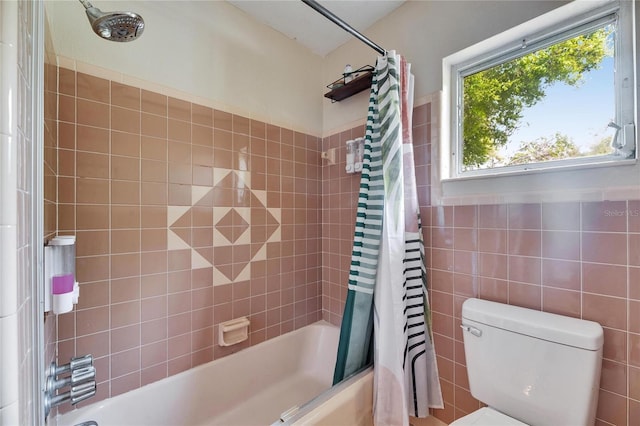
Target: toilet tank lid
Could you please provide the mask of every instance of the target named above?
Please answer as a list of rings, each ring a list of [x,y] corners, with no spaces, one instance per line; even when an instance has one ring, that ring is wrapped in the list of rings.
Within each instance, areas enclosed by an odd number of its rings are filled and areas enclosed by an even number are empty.
[[[462,308],[462,318],[495,327],[545,340],[588,350],[597,350],[603,347],[603,328],[596,322],[585,320],[494,302],[472,298],[465,301]]]

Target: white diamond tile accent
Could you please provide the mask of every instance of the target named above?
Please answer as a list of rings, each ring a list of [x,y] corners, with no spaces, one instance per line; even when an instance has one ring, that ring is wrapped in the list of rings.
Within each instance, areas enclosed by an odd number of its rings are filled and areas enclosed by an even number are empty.
[[[233,245],[246,244],[251,244],[251,227],[248,227],[236,240]]]
[[[281,228],[279,225],[278,227],[268,239],[267,242],[280,242],[281,240]]]
[[[267,208],[267,211],[276,219],[279,224],[281,224],[281,208]]]
[[[261,202],[263,206],[266,206],[267,204],[267,191],[261,190],[252,190],[252,192],[256,197]]]
[[[216,185],[229,174],[232,170],[220,168],[214,168],[213,171],[213,183],[214,187]]]
[[[223,285],[224,284],[228,284],[232,282],[231,280],[216,268],[214,266],[213,271],[213,286]]]
[[[210,262],[200,255],[196,250],[192,249],[191,252],[191,259],[192,269],[208,268],[209,267],[213,266]]]
[[[219,231],[214,227],[213,230],[213,247],[229,246],[233,244]]]
[[[257,261],[266,260],[267,258],[267,251],[266,244],[264,244],[258,251],[251,260],[253,261]]]
[[[192,206],[167,206],[167,226],[170,227],[174,223],[188,211]]]
[[[213,168],[213,186],[217,185],[222,181],[229,178],[231,173],[235,174],[236,189],[250,191],[262,205],[249,207],[213,207],[212,214],[213,224],[213,247],[230,247],[243,244],[251,244],[251,214],[252,208],[264,208],[280,225],[282,216],[282,208],[266,208],[268,196],[265,190],[250,190],[251,173],[245,170],[238,171],[227,169]],[[181,238],[173,231],[168,229],[167,245],[169,250],[191,249],[191,261],[193,269],[206,268],[212,267],[214,285],[221,285],[239,281],[251,279],[251,261],[262,261],[267,259],[267,248],[265,243],[261,246],[251,259],[233,279],[229,278]],[[250,226],[232,244],[215,226],[219,221],[229,214],[232,209]],[[167,221],[169,228],[191,208],[206,196],[214,188],[207,186],[192,186],[192,206],[168,206],[167,213]],[[281,242],[281,227],[277,226],[266,242]]]
[[[250,226],[251,224],[251,208],[249,207],[235,207],[234,209]]]
[[[213,221],[214,227],[220,219],[221,219],[233,208],[231,207],[213,207]]]
[[[190,246],[172,230],[168,229],[167,236],[167,250],[174,250],[191,249],[191,246]]]
[[[192,188],[192,198],[191,202],[192,206],[199,202],[200,200],[212,190],[212,187],[204,186],[197,186],[193,185]]]
[[[241,272],[235,277],[234,282],[236,282],[250,280],[251,276],[251,263],[249,262]]]

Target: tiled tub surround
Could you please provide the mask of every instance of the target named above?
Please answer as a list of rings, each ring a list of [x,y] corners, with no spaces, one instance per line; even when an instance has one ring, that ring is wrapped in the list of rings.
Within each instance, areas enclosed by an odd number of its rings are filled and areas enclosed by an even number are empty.
[[[234,425],[266,425],[279,423],[280,415],[293,407],[300,406],[330,389],[340,329],[322,321],[310,325],[253,346],[233,356],[221,358],[128,393],[66,414],[57,418],[58,424],[65,426],[76,425],[92,419],[102,426],[144,425],[162,426],[213,425],[227,426]]]
[[[445,410],[435,410],[433,415],[447,423],[477,409],[480,403],[470,395],[465,365],[462,335],[459,327],[462,302],[468,297],[477,297],[597,321],[605,330],[604,354],[597,420],[598,425],[640,425],[640,201],[543,203],[539,204],[470,205],[450,207],[431,206],[429,191],[431,137],[437,130],[435,104],[428,103],[414,109],[414,143],[418,184],[428,263],[429,285],[436,350],[445,404]],[[339,325],[345,298],[359,177],[343,174],[344,164],[323,167],[323,317]],[[336,147],[343,149],[344,141],[360,135],[361,130],[354,129],[323,139],[323,148]]]
[[[321,319],[320,220],[320,142],[319,138],[59,67],[58,233],[77,235],[77,277],[81,285],[80,303],[73,312],[58,317],[58,360],[66,362],[70,356],[93,353],[97,370],[98,394],[91,402],[128,391]],[[218,323],[244,315],[251,320],[249,342],[227,348],[216,346]]]

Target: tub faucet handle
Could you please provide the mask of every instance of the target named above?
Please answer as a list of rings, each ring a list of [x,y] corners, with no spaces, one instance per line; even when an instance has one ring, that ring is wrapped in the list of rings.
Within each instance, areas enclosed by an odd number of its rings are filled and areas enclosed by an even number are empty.
[[[64,373],[78,369],[87,367],[93,365],[93,358],[91,354],[88,354],[83,356],[71,358],[70,363],[59,366],[52,362],[50,374],[52,376],[57,376]]]
[[[89,354],[79,357],[75,357],[71,359],[69,365],[70,365],[70,369],[73,370],[84,367],[91,366],[93,365],[93,358],[91,354]]]
[[[96,381],[91,381],[84,383],[72,387],[70,391],[70,401],[72,405],[74,405],[91,397],[96,394]]]
[[[73,386],[95,379],[96,371],[94,366],[90,366],[85,368],[77,369],[72,371],[71,380],[70,384]]]
[[[87,366],[89,367],[79,368],[71,371],[71,375],[67,377],[60,379],[56,379],[50,376],[48,380],[52,382],[48,385],[51,389],[56,390],[70,385],[73,386],[95,379],[96,372],[95,367],[91,366]]]
[[[43,402],[44,406],[45,419],[53,407],[68,401],[74,405],[96,394],[96,381],[95,383],[96,370],[93,364],[93,358],[91,354],[80,357],[72,358],[69,363],[58,367],[55,362],[51,363],[46,379]],[[62,388],[71,387],[67,392],[57,392]],[[66,373],[71,373],[62,378],[56,377]]]

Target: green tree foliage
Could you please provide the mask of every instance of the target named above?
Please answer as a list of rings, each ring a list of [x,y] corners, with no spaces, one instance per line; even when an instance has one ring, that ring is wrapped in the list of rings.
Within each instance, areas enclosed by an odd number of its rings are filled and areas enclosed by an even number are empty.
[[[510,136],[517,128],[520,122],[524,108],[530,107],[545,97],[545,89],[554,84],[560,82],[573,86],[579,85],[584,74],[599,67],[604,57],[610,53],[606,45],[606,41],[611,29],[603,28],[591,33],[567,40],[477,73],[464,77],[463,165],[473,167],[484,165],[495,155],[497,150],[506,144]]]
[[[513,155],[506,159],[497,156],[489,159],[489,165],[492,166],[518,165],[543,162],[553,160],[599,155],[607,155],[613,152],[611,145],[611,136],[606,136],[590,146],[588,151],[581,152],[577,145],[566,135],[557,132],[552,138],[542,137],[530,142],[522,142],[518,150]]]
[[[611,147],[611,143],[612,137],[610,136],[604,137],[598,142],[590,146],[588,151],[585,155],[605,155],[612,154],[615,150]]]
[[[522,143],[519,150],[509,159],[507,165],[517,165],[542,162],[567,158],[572,158],[580,156],[579,149],[571,139],[557,132],[553,138],[540,138],[534,141]]]

